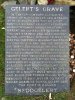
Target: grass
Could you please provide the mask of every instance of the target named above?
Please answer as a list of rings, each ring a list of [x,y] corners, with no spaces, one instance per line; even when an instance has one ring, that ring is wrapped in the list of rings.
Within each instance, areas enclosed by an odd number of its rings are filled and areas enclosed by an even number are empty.
[[[3,28],[1,27],[4,27],[4,19],[5,21],[4,12],[4,8],[3,10],[0,6],[0,100],[49,100],[48,95],[49,94],[44,94],[40,96],[6,96],[4,92],[4,76],[5,62],[4,64],[5,60],[5,31],[1,29]],[[57,93],[53,93],[52,96],[53,99],[51,100],[75,100],[75,87],[74,89],[75,85],[74,83],[73,86],[70,92],[65,92]],[[4,1],[1,0],[0,3],[0,4]]]

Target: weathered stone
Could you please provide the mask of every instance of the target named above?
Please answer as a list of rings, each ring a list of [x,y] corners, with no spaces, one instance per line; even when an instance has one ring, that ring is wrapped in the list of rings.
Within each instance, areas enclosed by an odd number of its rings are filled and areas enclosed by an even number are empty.
[[[16,1],[6,1],[0,5],[5,9],[6,6],[9,5],[16,5]]]

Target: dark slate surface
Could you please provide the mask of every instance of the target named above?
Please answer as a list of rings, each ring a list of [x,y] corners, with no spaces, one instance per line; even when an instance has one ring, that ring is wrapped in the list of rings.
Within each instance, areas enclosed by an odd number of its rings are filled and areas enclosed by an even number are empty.
[[[6,9],[6,50],[5,69],[5,92],[6,94],[29,95],[39,95],[43,93],[44,92],[51,92],[68,91],[69,89],[69,41],[68,43],[69,37],[69,7],[67,6],[27,6],[20,5],[16,6],[7,6]]]

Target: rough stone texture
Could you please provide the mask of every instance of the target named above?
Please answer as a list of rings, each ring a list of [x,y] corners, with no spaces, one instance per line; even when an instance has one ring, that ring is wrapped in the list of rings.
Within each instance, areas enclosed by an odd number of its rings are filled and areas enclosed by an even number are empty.
[[[6,1],[0,5],[5,9],[6,6],[9,5],[16,5],[16,1],[12,0],[10,1]]]

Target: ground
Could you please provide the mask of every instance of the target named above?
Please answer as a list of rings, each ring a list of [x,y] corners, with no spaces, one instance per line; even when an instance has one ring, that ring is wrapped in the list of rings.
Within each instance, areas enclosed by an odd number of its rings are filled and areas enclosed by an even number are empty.
[[[5,17],[4,13],[5,13],[3,8],[1,6],[0,8],[0,100],[49,100],[48,94],[44,94],[40,96],[6,96],[4,92],[4,75],[5,69],[4,71],[5,67],[5,30],[1,28],[4,27],[5,27]],[[52,93],[52,97],[53,99],[51,100],[75,100],[75,79],[72,85],[71,90],[70,92],[67,92],[55,93],[56,94]],[[0,0],[0,4],[4,1]]]

